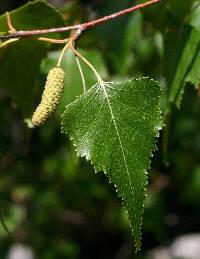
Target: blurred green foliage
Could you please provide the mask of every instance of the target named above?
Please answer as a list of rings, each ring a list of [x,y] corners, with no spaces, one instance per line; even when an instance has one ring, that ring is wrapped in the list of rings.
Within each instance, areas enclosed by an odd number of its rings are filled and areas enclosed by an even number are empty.
[[[133,255],[127,216],[121,206],[121,202],[117,197],[113,186],[108,183],[107,179],[103,173],[94,174],[93,167],[83,159],[77,158],[70,141],[60,134],[60,127],[59,116],[55,116],[41,129],[29,130],[23,120],[27,111],[24,105],[16,100],[2,78],[5,77],[5,62],[1,63],[0,72],[2,76],[0,82],[0,180],[0,210],[6,224],[13,236],[14,240],[30,245],[38,257],[46,259],[61,258],[75,259],[80,258],[116,258],[125,249],[127,253],[125,258],[142,258],[148,249],[156,246],[165,245],[177,235],[188,232],[200,232],[200,97],[191,82],[185,84],[186,88],[179,111],[168,103],[168,94],[170,86],[165,71],[166,61],[165,56],[174,59],[172,52],[165,52],[167,47],[163,44],[166,36],[166,32],[175,28],[179,34],[184,24],[188,24],[199,31],[198,1],[191,0],[183,5],[183,1],[167,0],[158,5],[117,20],[85,33],[77,44],[102,75],[109,79],[125,79],[134,76],[150,76],[162,82],[164,93],[162,100],[162,106],[167,118],[165,130],[161,135],[158,145],[159,149],[154,156],[149,176],[148,196],[145,206],[143,234],[143,247],[140,255]],[[118,5],[111,1],[80,1],[76,0],[59,6],[66,23],[83,20],[92,15],[103,15],[130,5],[131,1],[120,0]],[[47,71],[53,63],[60,50],[58,46],[45,44],[45,49],[48,54],[41,64],[40,74],[35,77],[33,94],[27,83],[23,85],[17,84],[25,93],[24,99],[31,96],[28,100],[30,112],[33,111],[40,98]],[[64,61],[64,65],[69,72],[70,84],[65,87],[71,89],[69,96],[65,93],[66,103],[74,99],[80,92],[80,77],[68,52]],[[13,241],[6,233],[4,228],[0,225],[0,257],[4,258]],[[7,10],[12,10],[21,5],[26,1],[1,1],[0,8],[2,14]],[[13,67],[10,71],[11,80],[19,67],[13,63]],[[87,82],[89,88],[93,82],[94,78],[87,75]],[[34,51],[28,54],[29,59],[36,58]],[[23,73],[28,73],[28,69],[24,63]],[[168,155],[168,167],[163,163]],[[33,83],[33,79],[28,77],[27,82]]]

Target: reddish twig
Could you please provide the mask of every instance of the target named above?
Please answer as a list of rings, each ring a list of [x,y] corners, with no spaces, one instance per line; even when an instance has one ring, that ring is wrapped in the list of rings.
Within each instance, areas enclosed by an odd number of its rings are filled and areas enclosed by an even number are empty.
[[[103,23],[108,22],[108,21],[113,19],[127,14],[143,8],[157,3],[161,1],[162,0],[150,0],[150,1],[140,4],[131,7],[112,14],[95,20],[80,24],[63,27],[46,29],[36,30],[22,31],[22,30],[14,32],[9,33],[8,35],[4,35],[0,36],[0,39],[7,39],[14,38],[29,37],[31,36],[44,34],[51,33],[61,32],[73,30],[80,30],[82,31]]]

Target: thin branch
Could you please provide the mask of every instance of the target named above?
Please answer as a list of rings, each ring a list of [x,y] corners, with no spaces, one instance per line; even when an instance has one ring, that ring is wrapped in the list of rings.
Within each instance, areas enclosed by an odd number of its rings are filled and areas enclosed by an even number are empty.
[[[0,36],[0,39],[4,39],[4,40],[12,38],[31,37],[31,36],[44,34],[51,33],[61,32],[73,30],[78,30],[82,31],[88,29],[97,25],[105,23],[115,18],[131,13],[135,11],[162,1],[163,0],[151,0],[144,3],[136,5],[131,7],[112,14],[95,20],[80,24],[63,27],[46,29],[37,30],[23,31],[22,30],[11,33],[7,35],[4,35]]]
[[[94,20],[90,22],[88,22],[82,25],[84,29],[89,29],[87,28],[92,27],[96,25],[101,24],[118,17],[134,12],[145,7],[150,6],[159,2],[161,2],[161,0],[151,0],[144,3],[136,5],[126,9],[120,11],[104,17],[100,18],[96,20]]]

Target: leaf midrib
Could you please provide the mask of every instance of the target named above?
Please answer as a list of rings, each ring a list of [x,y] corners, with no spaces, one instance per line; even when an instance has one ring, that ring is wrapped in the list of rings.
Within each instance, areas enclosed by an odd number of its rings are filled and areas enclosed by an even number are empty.
[[[128,175],[129,182],[132,192],[133,190],[133,186],[132,188],[131,180],[129,172],[127,163],[124,151],[124,148],[122,142],[117,126],[114,115],[112,109],[109,99],[105,86],[105,82],[101,81],[103,82],[100,82],[101,87],[102,86],[107,102],[110,112],[113,123],[117,134],[121,150],[125,166],[127,175]]]

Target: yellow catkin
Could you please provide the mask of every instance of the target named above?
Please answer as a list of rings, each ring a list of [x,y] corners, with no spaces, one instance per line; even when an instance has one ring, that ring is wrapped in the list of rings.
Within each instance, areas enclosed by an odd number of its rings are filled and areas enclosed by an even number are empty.
[[[58,67],[52,68],[49,72],[42,97],[41,103],[39,104],[34,113],[32,118],[32,122],[35,127],[38,127],[44,124],[51,116],[55,111],[59,104],[62,97],[63,92],[64,88],[64,82],[65,74],[62,68]]]

